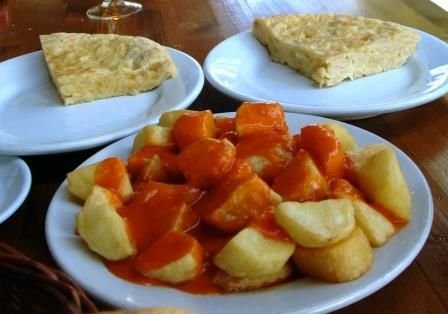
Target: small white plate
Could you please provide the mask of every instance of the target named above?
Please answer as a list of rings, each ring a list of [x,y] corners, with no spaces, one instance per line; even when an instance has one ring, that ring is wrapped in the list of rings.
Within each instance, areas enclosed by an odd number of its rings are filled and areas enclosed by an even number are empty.
[[[22,159],[11,156],[0,156],[0,223],[1,223],[10,217],[22,204],[29,192],[31,184],[31,172],[27,165]]]
[[[204,76],[200,65],[188,55],[172,48],[168,48],[178,71],[175,77],[166,81],[159,87],[151,91],[132,96],[113,97],[76,105],[64,106],[50,77],[41,51],[28,54],[0,63],[0,123],[0,154],[9,155],[33,155],[66,152],[94,147],[129,135],[147,124],[155,122],[164,111],[186,108],[197,98],[204,84]]]
[[[397,154],[406,180],[411,191],[413,204],[411,210],[412,218],[409,224],[399,232],[384,246],[374,250],[374,263],[369,272],[357,280],[340,284],[332,284],[310,279],[303,279],[279,286],[247,293],[223,295],[192,295],[173,288],[137,285],[123,280],[110,273],[99,258],[88,250],[81,239],[75,233],[75,215],[82,208],[70,199],[67,190],[67,181],[63,182],[56,192],[49,206],[46,219],[46,238],[50,251],[60,267],[92,295],[118,308],[135,308],[165,306],[189,308],[193,313],[230,313],[234,314],[245,313],[317,313],[332,311],[353,303],[371,294],[386,285],[403,271],[413,260],[421,249],[427,238],[431,227],[433,215],[433,205],[431,193],[425,178],[413,161],[397,148]],[[130,152],[133,136],[130,136],[107,147],[86,160],[81,166],[97,162],[111,156],[116,156],[126,159]],[[311,123],[321,122],[323,118],[287,112],[286,116],[291,132],[297,133],[301,126]],[[371,133],[350,125],[345,126],[353,134],[360,146],[386,141]]]
[[[325,88],[319,88],[310,80],[289,67],[271,61],[266,48],[258,42],[250,32],[239,33],[225,40],[212,49],[206,58],[203,67],[206,78],[214,87],[223,93],[242,101],[278,101],[283,105],[286,111],[304,113],[336,118],[343,120],[354,119],[407,109],[429,102],[448,93],[448,45],[439,39],[422,31],[418,31],[421,37],[416,53],[405,65],[397,69],[351,81],[345,81],[333,87]]]

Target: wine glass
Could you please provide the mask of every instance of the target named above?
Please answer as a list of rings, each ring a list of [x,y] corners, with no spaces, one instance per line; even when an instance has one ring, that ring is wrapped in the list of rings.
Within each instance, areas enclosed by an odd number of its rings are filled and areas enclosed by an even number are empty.
[[[116,20],[127,17],[133,14],[140,12],[142,9],[142,5],[138,3],[129,1],[121,0],[104,0],[101,4],[93,7],[87,10],[87,15],[90,19],[101,20]]]

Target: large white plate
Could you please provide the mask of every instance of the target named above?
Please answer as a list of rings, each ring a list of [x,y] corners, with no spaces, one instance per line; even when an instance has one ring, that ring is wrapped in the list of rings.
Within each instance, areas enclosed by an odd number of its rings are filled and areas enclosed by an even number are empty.
[[[30,189],[31,183],[31,172],[27,165],[22,159],[11,156],[0,156],[0,224],[7,219],[18,209],[25,199]]]
[[[0,154],[15,155],[32,155],[65,152],[89,148],[115,140],[131,134],[146,124],[155,122],[163,111],[187,108],[196,98],[204,85],[204,77],[200,65],[192,58],[186,54],[172,48],[168,48],[178,70],[178,74],[173,78],[166,81],[156,89],[133,96],[114,97],[70,106],[63,106],[47,70],[42,51],[31,53],[0,63]]]
[[[336,86],[328,88],[319,88],[310,80],[288,67],[271,61],[265,47],[258,42],[249,31],[240,33],[223,41],[210,51],[205,60],[203,68],[207,80],[216,88],[223,93],[242,101],[251,100],[279,101],[287,111],[318,115],[340,119],[354,119],[407,109],[423,104],[442,96],[448,92],[448,45],[439,39],[422,31],[418,31],[421,37],[416,53],[405,65],[397,69],[351,81],[346,81]]]
[[[46,219],[46,236],[50,251],[61,268],[70,275],[83,287],[94,296],[119,308],[126,308],[160,306],[177,306],[190,309],[194,313],[260,313],[312,313],[332,311],[355,302],[379,289],[391,281],[409,265],[423,246],[431,227],[433,214],[433,202],[428,184],[420,171],[410,158],[397,149],[397,153],[406,179],[412,193],[412,221],[384,246],[374,251],[374,265],[368,273],[356,281],[339,284],[330,284],[315,280],[304,279],[273,288],[253,292],[227,295],[211,295],[205,296],[188,294],[171,288],[145,286],[129,283],[111,274],[98,257],[88,251],[79,237],[75,235],[75,214],[80,210],[80,206],[70,200],[67,190],[67,181],[63,182],[55,194],[50,204]],[[107,147],[85,161],[82,165],[87,165],[113,155],[125,158],[129,155],[133,137],[130,136]],[[299,114],[287,113],[287,119],[291,132],[295,133],[305,124],[322,121],[322,118]],[[372,143],[384,142],[380,137],[353,126],[346,125],[361,146]]]

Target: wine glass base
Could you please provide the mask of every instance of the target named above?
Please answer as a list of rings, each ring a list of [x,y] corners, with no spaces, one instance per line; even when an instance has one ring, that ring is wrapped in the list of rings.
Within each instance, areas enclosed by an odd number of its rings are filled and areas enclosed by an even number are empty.
[[[99,5],[91,8],[87,10],[87,15],[90,19],[99,20],[116,20],[124,18],[137,13],[142,10],[142,5],[138,3],[126,1],[119,1],[119,3],[112,3],[108,5]]]

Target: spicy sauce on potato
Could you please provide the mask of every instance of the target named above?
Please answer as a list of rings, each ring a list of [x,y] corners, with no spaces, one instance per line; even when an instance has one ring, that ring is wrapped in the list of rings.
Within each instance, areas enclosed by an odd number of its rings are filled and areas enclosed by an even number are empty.
[[[291,244],[294,240],[277,222],[273,212],[281,201],[306,202],[317,202],[328,199],[345,199],[368,202],[356,182],[356,170],[351,159],[344,150],[332,128],[318,124],[307,125],[294,134],[289,134],[282,107],[275,103],[246,103],[242,104],[233,118],[213,116],[210,111],[186,111],[170,116],[170,126],[164,126],[172,136],[158,139],[155,134],[146,134],[153,142],[161,145],[142,146],[134,151],[127,161],[127,168],[121,167],[118,172],[113,160],[106,160],[97,171],[97,181],[115,190],[119,177],[127,170],[134,189],[132,197],[116,211],[127,223],[129,233],[137,250],[137,255],[118,261],[105,261],[105,265],[112,273],[129,281],[143,284],[168,285],[192,293],[226,293],[225,288],[216,285],[215,277],[223,272],[214,262],[214,258],[240,231],[250,228],[258,232],[269,241],[277,241]],[[403,222],[394,220],[388,210],[374,203],[371,207],[376,209],[397,226],[402,226]],[[189,269],[188,274],[164,277],[166,269]],[[240,285],[248,278],[236,278],[226,274],[228,281]],[[285,276],[280,280],[267,283],[272,284],[285,282]],[[286,281],[296,278],[288,272]],[[249,279],[251,288],[257,286],[253,280]],[[257,277],[258,282],[264,282],[265,277]]]

